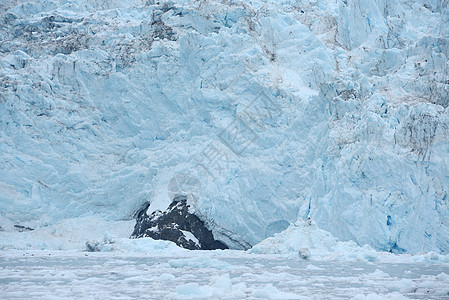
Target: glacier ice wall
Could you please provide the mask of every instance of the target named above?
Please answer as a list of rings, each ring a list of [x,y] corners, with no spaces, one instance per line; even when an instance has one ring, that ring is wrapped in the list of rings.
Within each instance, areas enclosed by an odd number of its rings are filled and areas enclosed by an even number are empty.
[[[155,207],[165,206],[176,193],[186,193],[216,234],[236,248],[249,247],[301,218],[312,217],[319,226],[342,240],[353,240],[362,245],[367,243],[377,249],[396,252],[449,251],[449,75],[449,11],[446,1],[316,0],[292,1],[106,1],[68,0],[25,1],[11,0],[0,5],[0,213],[2,218],[35,226],[44,226],[69,218],[92,215],[111,220],[129,219],[144,202],[153,201]]]

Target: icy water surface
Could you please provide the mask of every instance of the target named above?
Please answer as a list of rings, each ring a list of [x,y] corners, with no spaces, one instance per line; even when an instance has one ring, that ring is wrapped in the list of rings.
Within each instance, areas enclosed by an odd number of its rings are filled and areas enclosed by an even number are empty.
[[[153,299],[192,299],[203,298],[252,299],[261,298],[284,299],[365,299],[368,294],[370,299],[384,298],[399,299],[409,298],[416,299],[449,299],[449,267],[443,264],[407,263],[392,264],[363,262],[314,262],[293,258],[257,255],[231,251],[217,252],[191,252],[184,255],[173,256],[148,254],[35,252],[31,253],[19,252],[0,253],[0,299],[25,299],[95,298],[134,299],[138,298]]]

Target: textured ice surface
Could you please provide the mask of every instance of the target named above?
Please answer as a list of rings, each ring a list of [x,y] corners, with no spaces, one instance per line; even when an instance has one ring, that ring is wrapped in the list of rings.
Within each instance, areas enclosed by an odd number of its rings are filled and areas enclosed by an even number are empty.
[[[0,3],[0,212],[5,231],[0,233],[0,238],[14,234],[12,224],[26,225],[44,231],[68,219],[76,229],[83,230],[82,218],[97,218],[99,222],[129,220],[145,201],[153,201],[153,208],[163,208],[176,194],[186,194],[220,239],[237,248],[248,248],[309,214],[317,225],[341,240],[354,240],[358,245],[370,244],[374,249],[398,252],[449,251],[449,156],[448,7],[445,1],[373,1],[212,1],[89,1],[85,0],[43,1],[10,0]],[[15,240],[8,236],[8,245]]]
[[[158,253],[146,254],[96,253],[40,252],[6,251],[0,257],[0,296],[4,299],[21,299],[26,298],[41,299],[66,298],[175,299],[350,299],[431,299],[447,299],[449,291],[449,269],[447,265],[418,263],[383,263],[375,264],[363,262],[314,262],[275,256],[250,254],[239,251],[196,252],[187,250],[184,254],[171,253],[167,251]]]

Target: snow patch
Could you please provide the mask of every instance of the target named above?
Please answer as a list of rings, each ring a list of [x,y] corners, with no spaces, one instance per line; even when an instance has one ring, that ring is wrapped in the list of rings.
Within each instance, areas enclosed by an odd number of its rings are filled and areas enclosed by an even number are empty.
[[[200,247],[202,245],[199,242],[199,241],[191,232],[182,230],[180,231],[183,233],[187,240],[189,240],[193,241],[196,245]]]

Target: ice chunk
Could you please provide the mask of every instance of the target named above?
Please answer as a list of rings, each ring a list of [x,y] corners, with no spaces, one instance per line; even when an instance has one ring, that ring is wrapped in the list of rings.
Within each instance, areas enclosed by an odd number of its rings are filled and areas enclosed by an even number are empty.
[[[186,267],[193,268],[212,268],[221,269],[232,268],[233,266],[223,261],[215,259],[210,258],[206,259],[199,257],[197,258],[181,259],[177,259],[171,260],[168,262],[171,267],[176,268],[182,268]]]
[[[332,236],[329,232],[319,229],[315,222],[309,218],[308,220],[304,221],[301,219],[291,225],[284,231],[272,237],[266,239],[253,247],[250,251],[252,253],[277,254],[285,254],[296,255],[304,259],[322,260],[335,259],[352,259],[372,261],[376,259],[378,253],[368,246],[362,247],[357,246],[354,242],[342,242]]]

